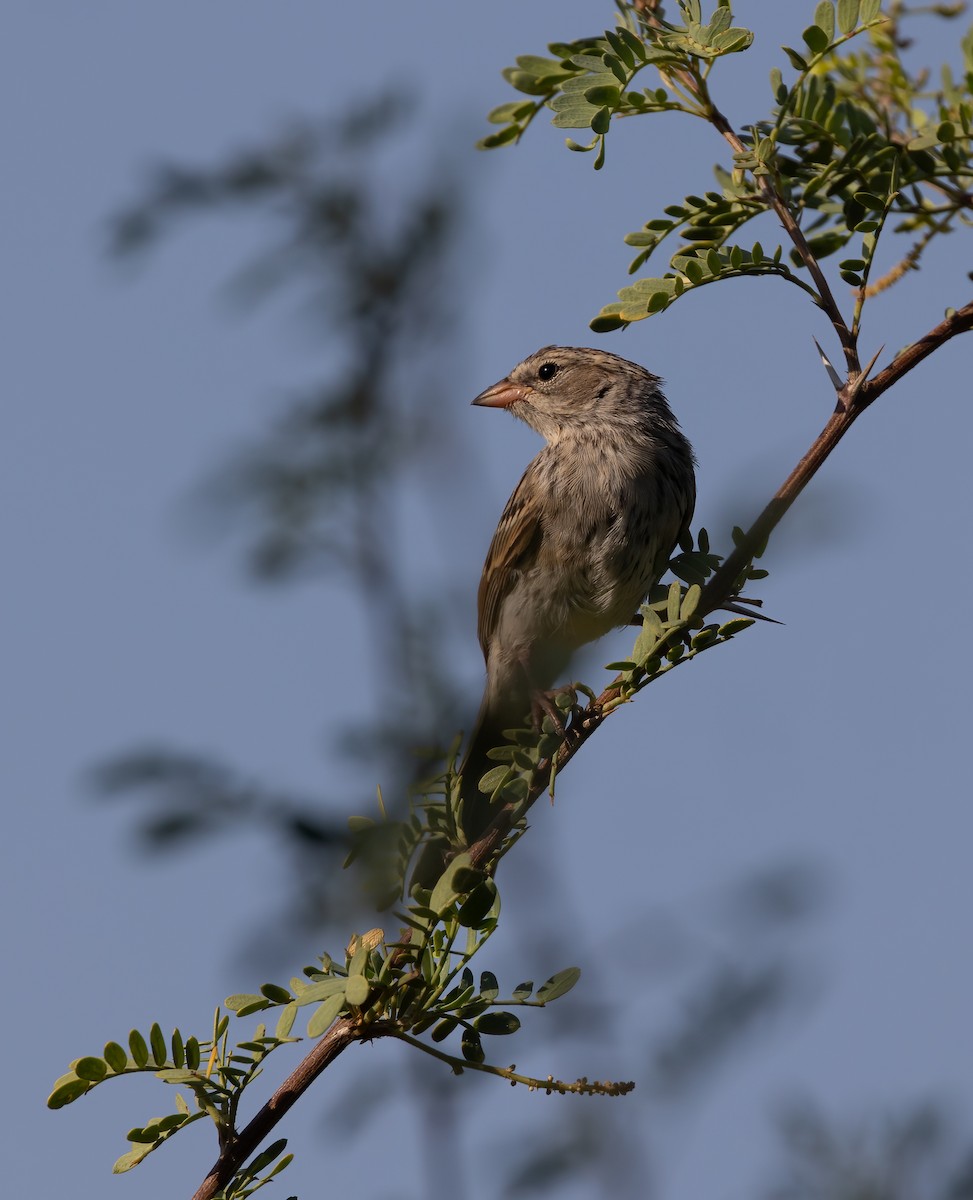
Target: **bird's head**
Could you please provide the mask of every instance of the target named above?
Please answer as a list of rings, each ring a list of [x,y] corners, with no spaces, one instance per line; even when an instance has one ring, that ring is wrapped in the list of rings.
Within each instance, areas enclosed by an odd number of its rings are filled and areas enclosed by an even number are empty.
[[[634,424],[642,424],[654,412],[671,420],[671,415],[659,389],[660,379],[638,365],[601,349],[548,346],[531,355],[513,369],[508,376],[484,391],[471,402],[476,405],[507,409],[550,441],[557,440],[566,432],[608,425],[624,429]]]

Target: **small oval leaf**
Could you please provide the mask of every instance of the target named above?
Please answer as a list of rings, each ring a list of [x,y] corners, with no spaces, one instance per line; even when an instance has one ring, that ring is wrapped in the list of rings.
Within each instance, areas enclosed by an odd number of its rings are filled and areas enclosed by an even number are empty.
[[[503,1011],[485,1013],[476,1019],[474,1025],[477,1032],[483,1035],[492,1036],[499,1036],[513,1034],[520,1028],[520,1021],[513,1013]]]
[[[546,1003],[562,996],[572,989],[580,978],[581,972],[580,968],[572,967],[558,972],[547,980],[537,991],[536,999],[542,1003]]]
[[[128,1056],[125,1050],[117,1042],[109,1041],[104,1048],[104,1058],[113,1072],[120,1073],[124,1071],[128,1064]]]
[[[345,990],[345,998],[348,1004],[358,1007],[366,1003],[371,990],[371,982],[363,975],[356,975],[349,978]]]
[[[75,1074],[81,1079],[95,1083],[99,1082],[108,1075],[108,1066],[105,1061],[100,1058],[92,1056],[85,1056],[77,1061],[74,1068]]]
[[[129,1038],[129,1045],[132,1057],[137,1067],[143,1068],[147,1065],[149,1055],[147,1043],[144,1038],[138,1030],[131,1030]]]
[[[342,991],[324,1001],[317,1009],[308,1021],[307,1032],[309,1037],[316,1038],[325,1032],[332,1024],[338,1016],[344,1004],[344,992]]]

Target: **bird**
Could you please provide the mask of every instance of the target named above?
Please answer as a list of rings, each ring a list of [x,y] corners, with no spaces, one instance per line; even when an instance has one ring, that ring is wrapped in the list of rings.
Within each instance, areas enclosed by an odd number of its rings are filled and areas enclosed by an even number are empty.
[[[548,692],[576,649],[635,619],[638,607],[665,570],[671,553],[690,523],[695,505],[695,455],[661,391],[662,380],[638,364],[601,349],[548,345],[523,360],[505,377],[473,398],[472,405],[506,410],[539,433],[547,443],[530,463],[504,509],[487,554],[478,591],[478,636],[487,671],[484,695],[461,767],[462,827],[469,843],[483,833],[491,818],[489,798],[479,791],[480,777],[497,764],[487,753],[505,743],[504,731],[555,712]]]

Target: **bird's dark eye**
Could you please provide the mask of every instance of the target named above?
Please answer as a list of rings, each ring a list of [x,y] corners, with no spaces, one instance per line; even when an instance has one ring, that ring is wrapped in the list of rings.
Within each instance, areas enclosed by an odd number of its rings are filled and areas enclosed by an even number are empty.
[[[548,381],[554,377],[558,370],[558,364],[551,362],[546,362],[538,369],[538,378],[543,381]]]

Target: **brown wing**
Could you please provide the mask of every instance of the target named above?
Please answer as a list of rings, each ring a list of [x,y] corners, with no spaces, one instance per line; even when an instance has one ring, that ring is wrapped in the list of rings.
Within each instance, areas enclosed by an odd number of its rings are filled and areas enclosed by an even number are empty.
[[[478,591],[478,637],[485,657],[499,618],[501,607],[516,579],[518,572],[536,561],[538,549],[543,536],[537,502],[528,500],[528,496],[537,492],[531,480],[533,463],[528,469],[508,501],[499,522],[488,552]]]

